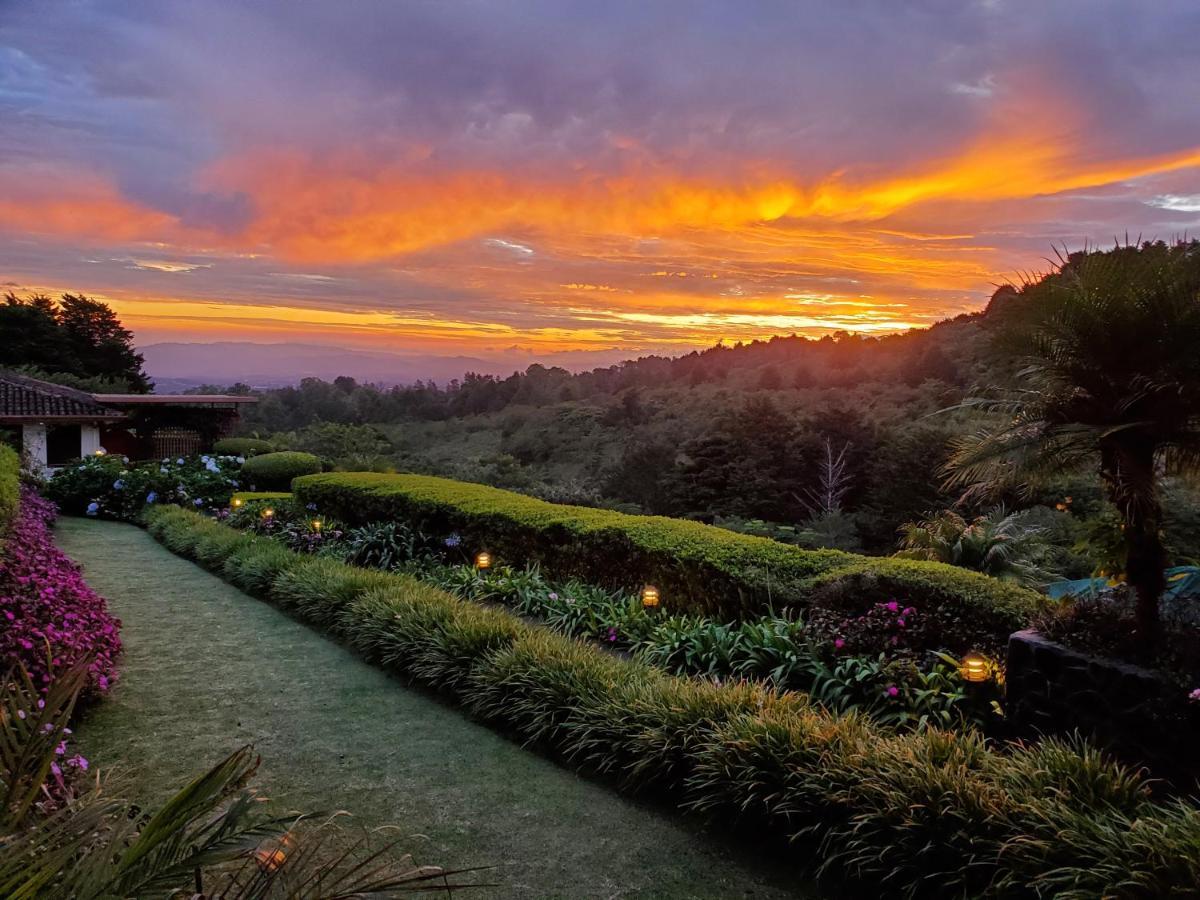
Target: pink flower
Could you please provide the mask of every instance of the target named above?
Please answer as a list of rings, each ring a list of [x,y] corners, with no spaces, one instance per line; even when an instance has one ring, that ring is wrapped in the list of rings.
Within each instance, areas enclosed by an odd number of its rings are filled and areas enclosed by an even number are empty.
[[[897,697],[899,695],[899,691],[898,687],[894,685],[889,685],[886,690],[885,693],[888,697],[893,698]]]
[[[1197,688],[1190,692],[1189,696],[1189,700],[1196,702],[1200,702],[1200,688]]]
[[[842,649],[845,645],[845,640],[839,637],[839,638],[835,639],[834,643],[835,649]]]
[[[899,609],[899,605],[897,601],[893,600],[887,603],[886,606],[887,610],[891,612],[897,612]]]

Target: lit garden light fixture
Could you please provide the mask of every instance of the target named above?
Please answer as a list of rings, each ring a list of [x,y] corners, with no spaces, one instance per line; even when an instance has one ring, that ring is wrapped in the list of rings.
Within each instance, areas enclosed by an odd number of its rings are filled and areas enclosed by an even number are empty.
[[[106,455],[107,451],[102,447],[100,447],[95,450],[93,455],[98,457],[102,457]]]
[[[243,499],[235,497],[231,501],[231,506],[236,509],[241,507],[244,503]]]
[[[660,603],[660,593],[657,587],[651,585],[647,585],[642,588],[641,596],[643,608],[652,609],[659,607]]]
[[[315,532],[320,532],[322,527],[322,521],[319,519],[314,519],[311,524]]]
[[[264,509],[262,513],[263,518],[268,519],[272,518],[274,514],[274,509],[267,507],[269,508]]]
[[[475,567],[479,570],[486,570],[490,568],[492,564],[492,555],[488,552],[479,552],[475,558]]]
[[[968,653],[960,662],[959,672],[964,681],[971,683],[982,683],[991,679],[991,665],[987,659],[977,653]]]

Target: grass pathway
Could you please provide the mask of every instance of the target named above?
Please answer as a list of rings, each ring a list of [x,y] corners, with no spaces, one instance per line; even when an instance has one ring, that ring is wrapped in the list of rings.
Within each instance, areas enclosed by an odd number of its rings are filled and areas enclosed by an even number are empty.
[[[253,742],[264,759],[256,786],[289,809],[348,809],[365,825],[395,824],[416,835],[410,848],[417,861],[448,866],[500,865],[487,879],[504,885],[485,896],[512,898],[771,898],[796,896],[798,877],[674,816],[626,799],[512,743],[454,710],[368,666],[334,643],[168,551],[135,526],[64,517],[55,532],[63,550],[83,565],[86,578],[124,621],[122,678],[113,695],[91,712],[78,731],[81,750],[102,768],[118,768],[135,779],[146,798],[159,798],[228,751]]]

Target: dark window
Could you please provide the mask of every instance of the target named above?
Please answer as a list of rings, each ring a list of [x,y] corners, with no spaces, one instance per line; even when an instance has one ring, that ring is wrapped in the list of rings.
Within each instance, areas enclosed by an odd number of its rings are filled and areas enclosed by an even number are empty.
[[[62,465],[80,457],[81,449],[81,427],[77,424],[72,425],[49,425],[47,431],[47,461],[49,465]]]

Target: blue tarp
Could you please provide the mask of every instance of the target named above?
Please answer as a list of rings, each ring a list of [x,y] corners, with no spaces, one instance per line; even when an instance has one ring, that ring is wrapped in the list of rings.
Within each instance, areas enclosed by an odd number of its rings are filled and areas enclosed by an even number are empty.
[[[1186,619],[1195,620],[1200,614],[1200,567],[1192,566],[1184,566],[1166,569],[1167,587],[1163,597],[1163,608],[1166,615],[1183,613]],[[1114,585],[1107,577],[1056,582],[1046,586],[1044,591],[1053,599],[1059,599],[1067,596],[1088,597],[1097,595]]]

